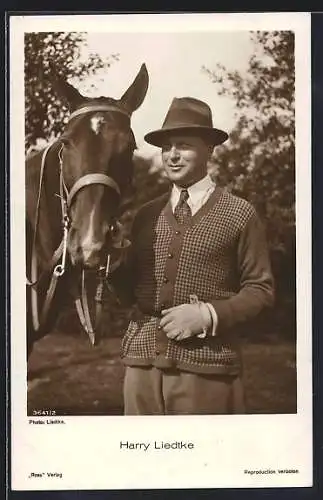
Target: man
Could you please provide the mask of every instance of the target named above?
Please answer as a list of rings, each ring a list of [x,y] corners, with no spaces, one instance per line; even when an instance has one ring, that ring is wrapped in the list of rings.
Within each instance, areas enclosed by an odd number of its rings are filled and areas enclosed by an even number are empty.
[[[213,127],[211,111],[208,105],[197,99],[186,97],[173,100],[161,129],[147,134],[144,139],[149,143],[161,147],[164,170],[172,184],[171,193],[145,204],[135,217],[132,233],[132,248],[126,266],[115,272],[114,283],[121,284],[136,306],[122,345],[122,357],[126,366],[124,386],[125,414],[224,414],[245,412],[239,347],[238,326],[256,316],[273,302],[273,282],[263,228],[253,207],[246,201],[215,185],[207,173],[207,165],[214,147],[224,142],[229,137],[226,133]]]

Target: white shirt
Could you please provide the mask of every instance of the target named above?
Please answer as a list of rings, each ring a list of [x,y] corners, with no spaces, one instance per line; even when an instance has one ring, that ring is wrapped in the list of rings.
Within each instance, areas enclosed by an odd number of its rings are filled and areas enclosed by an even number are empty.
[[[191,209],[192,215],[194,215],[207,201],[214,190],[216,185],[209,175],[206,176],[191,186],[187,188],[189,196],[187,202]],[[178,202],[182,189],[174,184],[172,190],[170,200],[173,212]]]
[[[193,216],[207,201],[213,192],[216,185],[208,174],[204,178],[187,188],[189,196],[187,202],[191,210]],[[218,322],[217,314],[213,306],[209,303],[204,303],[200,302],[201,309],[201,313],[206,322],[208,322],[208,316],[211,316],[212,330],[210,335],[215,336]],[[174,184],[171,192],[170,201],[173,212],[179,200],[181,191],[182,189]],[[205,337],[204,333],[199,335],[199,337]],[[204,309],[206,305],[207,310]]]

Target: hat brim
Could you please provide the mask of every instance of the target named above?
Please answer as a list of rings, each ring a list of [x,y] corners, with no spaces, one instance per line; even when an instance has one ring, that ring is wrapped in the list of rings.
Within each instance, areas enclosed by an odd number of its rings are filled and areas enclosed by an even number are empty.
[[[222,130],[214,128],[199,126],[179,126],[177,127],[165,128],[157,130],[147,133],[144,137],[145,141],[150,144],[158,147],[162,147],[165,142],[170,135],[184,134],[193,135],[204,138],[214,146],[220,145],[228,139],[228,134]]]

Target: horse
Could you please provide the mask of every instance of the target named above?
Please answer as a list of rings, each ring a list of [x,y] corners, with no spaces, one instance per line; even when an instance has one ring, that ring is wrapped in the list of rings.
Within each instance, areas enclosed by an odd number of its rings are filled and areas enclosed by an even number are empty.
[[[97,342],[89,311],[84,272],[90,271],[98,274],[99,281],[95,297],[97,315],[101,311],[103,291],[112,265],[117,266],[122,254],[120,248],[128,245],[115,245],[118,222],[118,211],[131,185],[133,173],[133,154],[136,147],[135,137],[131,128],[131,116],[143,103],[148,89],[149,79],[146,65],[143,64],[133,82],[119,100],[103,96],[95,98],[85,97],[71,84],[56,75],[53,81],[53,86],[59,95],[67,104],[70,112],[67,124],[61,136],[43,150],[27,156],[25,164],[26,170],[26,256],[27,281],[26,294],[27,360],[31,354],[34,343],[52,331],[59,314],[71,298],[74,300],[80,320],[93,345]],[[113,255],[119,256],[113,261]]]

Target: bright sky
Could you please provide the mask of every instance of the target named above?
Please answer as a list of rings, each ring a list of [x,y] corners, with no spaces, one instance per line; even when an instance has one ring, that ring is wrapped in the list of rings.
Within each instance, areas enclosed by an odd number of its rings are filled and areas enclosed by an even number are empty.
[[[249,31],[236,31],[234,32],[166,33],[88,33],[88,47],[82,56],[87,57],[89,52],[96,52],[103,56],[120,55],[119,61],[115,61],[109,69],[103,82],[101,77],[88,81],[79,89],[88,95],[104,95],[119,98],[132,82],[144,61],[147,65],[150,81],[149,87],[145,101],[132,117],[132,125],[140,152],[150,154],[158,150],[144,142],[144,134],[151,130],[160,128],[173,97],[192,96],[206,101],[212,109],[214,126],[230,131],[235,126],[234,103],[227,98],[217,95],[217,87],[202,70],[202,65],[214,70],[218,62],[233,70],[246,71],[248,61],[254,50]],[[90,90],[89,83],[94,83],[97,90]]]

